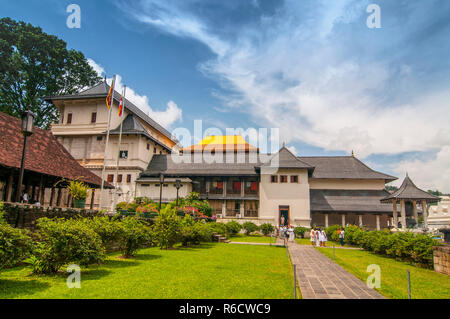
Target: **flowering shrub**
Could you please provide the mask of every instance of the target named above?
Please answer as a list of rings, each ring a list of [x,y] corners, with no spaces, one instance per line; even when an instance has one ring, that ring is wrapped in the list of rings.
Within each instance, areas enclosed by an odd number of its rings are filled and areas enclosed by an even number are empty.
[[[152,203],[148,203],[148,204],[141,205],[136,208],[136,212],[139,213],[158,213],[158,209],[156,205],[157,204]]]

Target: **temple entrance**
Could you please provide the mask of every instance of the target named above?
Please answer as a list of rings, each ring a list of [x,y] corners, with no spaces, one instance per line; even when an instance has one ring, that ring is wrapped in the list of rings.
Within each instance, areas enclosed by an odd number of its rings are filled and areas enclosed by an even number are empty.
[[[279,225],[282,226],[288,226],[289,224],[289,206],[279,206]]]

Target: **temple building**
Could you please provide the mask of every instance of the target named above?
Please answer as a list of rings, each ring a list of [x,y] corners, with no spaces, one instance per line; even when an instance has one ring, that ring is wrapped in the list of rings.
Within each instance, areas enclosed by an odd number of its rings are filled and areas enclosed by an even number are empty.
[[[21,120],[0,112],[0,201],[14,202],[19,191],[20,199],[25,192],[28,196],[28,203],[32,204],[38,202],[43,206],[68,207],[72,206],[73,200],[66,189],[68,179],[82,181],[90,187],[86,204],[88,208],[93,208],[93,202],[98,194],[101,183],[101,178],[79,164],[64,148],[49,131],[34,127],[32,135],[28,137],[24,167],[24,174],[22,188],[18,190],[18,182],[21,165],[24,137],[21,131]],[[106,182],[105,187],[110,190],[113,186]]]
[[[393,226],[393,204],[380,202],[390,194],[385,189],[386,184],[397,179],[390,175],[375,171],[353,156],[340,156],[300,157],[296,156],[284,146],[275,154],[260,154],[258,148],[248,144],[241,136],[215,136],[206,138],[198,144],[181,149],[181,154],[159,154],[154,156],[146,169],[137,180],[136,196],[147,196],[156,201],[169,202],[175,200],[177,192],[176,183],[183,185],[179,190],[179,196],[184,196],[192,191],[199,193],[201,197],[208,200],[219,220],[236,220],[243,222],[248,220],[260,224],[268,222],[278,226],[282,224],[308,227],[315,226],[325,227],[335,224],[351,224],[362,225],[371,229],[379,229]]]
[[[98,84],[77,94],[51,97],[45,98],[48,102],[53,103],[59,111],[60,117],[58,122],[52,125],[51,130],[54,136],[79,163],[101,178],[104,162],[106,166],[105,180],[117,188],[118,201],[132,201],[135,196],[135,182],[140,173],[144,171],[155,154],[169,154],[178,149],[176,140],[169,132],[127,99],[124,99],[124,111],[122,117],[118,117],[118,107],[121,95],[115,90],[113,100],[108,151],[105,158],[105,152],[108,115],[108,109],[105,101],[110,87],[105,81]],[[104,190],[101,209],[112,209],[114,190]],[[118,150],[120,121],[123,121],[121,146]],[[116,172],[117,154],[120,154],[118,175]],[[99,208],[98,195],[95,204],[95,208]]]

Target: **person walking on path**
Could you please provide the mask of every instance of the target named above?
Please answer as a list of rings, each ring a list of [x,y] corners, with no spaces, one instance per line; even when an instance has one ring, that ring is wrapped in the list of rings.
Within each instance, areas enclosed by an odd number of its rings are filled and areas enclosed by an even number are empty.
[[[295,234],[294,235],[294,230],[291,225],[288,230],[289,236],[289,242],[294,242]]]
[[[321,245],[322,247],[326,247],[327,238],[326,233],[324,230],[321,230]]]
[[[344,240],[345,236],[345,232],[343,228],[342,230],[340,230],[339,236],[341,247],[344,247],[345,243]]]
[[[315,229],[313,229],[315,228],[311,229],[310,234],[310,241],[312,246],[314,246],[315,242]]]

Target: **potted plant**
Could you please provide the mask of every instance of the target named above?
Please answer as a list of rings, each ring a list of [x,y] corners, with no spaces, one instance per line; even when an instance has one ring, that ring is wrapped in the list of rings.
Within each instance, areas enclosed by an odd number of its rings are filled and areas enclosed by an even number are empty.
[[[77,208],[84,208],[86,200],[89,187],[84,184],[84,183],[80,181],[72,180],[67,188],[67,189],[69,193],[73,198],[74,207]]]

